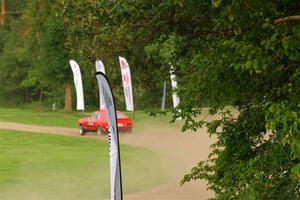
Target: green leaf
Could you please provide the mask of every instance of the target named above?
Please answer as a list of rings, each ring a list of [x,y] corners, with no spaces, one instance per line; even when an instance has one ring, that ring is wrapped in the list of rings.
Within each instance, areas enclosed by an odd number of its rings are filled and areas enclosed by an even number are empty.
[[[289,48],[289,44],[287,39],[285,38],[286,39],[282,39],[282,45],[285,50],[287,50]]]
[[[215,8],[219,7],[222,1],[223,0],[212,0],[212,3],[213,7],[217,7]]]
[[[247,60],[245,64],[245,69],[250,69],[252,66],[252,61],[251,60]]]

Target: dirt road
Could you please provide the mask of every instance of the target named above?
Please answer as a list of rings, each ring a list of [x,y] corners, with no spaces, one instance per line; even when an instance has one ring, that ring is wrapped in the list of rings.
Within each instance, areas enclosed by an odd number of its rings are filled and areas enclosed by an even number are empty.
[[[128,195],[123,198],[127,200],[203,200],[213,196],[212,191],[207,191],[205,182],[201,181],[193,182],[180,186],[179,183],[184,174],[188,173],[193,166],[197,164],[198,161],[206,159],[210,151],[209,146],[215,140],[208,137],[208,135],[204,129],[199,130],[197,133],[181,133],[178,127],[174,125],[166,126],[161,126],[159,124],[149,124],[137,130],[134,130],[132,134],[120,134],[120,143],[147,148],[155,151],[160,154],[163,166],[167,174],[163,174],[160,176],[167,176],[171,177],[171,182],[165,185],[135,194]],[[8,122],[0,122],[0,129],[5,129],[55,134],[80,137],[78,129],[68,128],[50,127],[20,124]],[[88,134],[83,137],[89,137],[102,140],[107,140],[107,136],[102,136],[100,137],[94,134]]]

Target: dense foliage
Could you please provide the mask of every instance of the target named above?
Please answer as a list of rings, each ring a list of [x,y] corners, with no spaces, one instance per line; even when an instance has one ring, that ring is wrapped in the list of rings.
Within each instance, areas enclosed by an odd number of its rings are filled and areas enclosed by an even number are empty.
[[[30,91],[30,98],[47,90],[50,96],[54,94],[49,83],[53,79],[64,81],[68,76],[66,60],[73,58],[83,65],[82,69],[89,103],[97,102],[93,63],[97,56],[103,60],[107,68],[117,99],[122,99],[117,56],[121,55],[126,57],[131,65],[136,101],[141,108],[159,105],[160,90],[163,80],[169,80],[170,63],[174,66],[179,82],[178,93],[181,99],[180,106],[174,112],[174,119],[180,115],[185,121],[184,130],[189,129],[196,130],[204,125],[208,126],[209,132],[217,137],[217,141],[212,147],[213,151],[209,159],[201,162],[183,179],[182,183],[195,179],[204,179],[208,181],[208,187],[216,192],[216,199],[300,199],[300,86],[300,23],[295,15],[299,14],[300,4],[297,0],[264,1],[254,0],[206,0],[202,1],[186,0],[145,1],[141,0],[128,1],[118,0],[112,1],[45,0],[28,3],[28,14],[22,16],[22,22],[12,20],[4,29],[10,31],[1,42],[0,66],[3,73],[0,78],[1,82],[5,80],[0,89],[8,94],[17,92]],[[221,113],[220,120],[208,121],[198,117],[206,105],[210,105],[210,114]],[[239,114],[231,114],[222,109],[227,105],[232,105]],[[50,5],[46,12],[29,12],[32,8],[41,9],[43,5]],[[17,55],[17,59],[11,59],[8,55]],[[18,83],[11,85],[9,81]]]
[[[1,37],[0,42],[0,67],[3,72],[0,76],[1,103],[20,104],[39,101],[45,103],[49,107],[54,102],[61,108],[63,107],[65,87],[68,82],[72,82],[72,73],[68,61],[72,58],[79,63],[84,81],[83,83],[86,105],[87,109],[95,109],[98,105],[98,90],[95,77],[95,61],[98,57],[103,60],[115,93],[117,104],[120,109],[124,109],[124,101],[118,56],[123,56],[127,58],[131,67],[134,91],[135,106],[138,110],[153,107],[159,107],[163,82],[159,73],[152,69],[153,63],[145,61],[147,55],[143,51],[144,44],[134,43],[133,36],[130,42],[123,37],[125,33],[117,23],[112,24],[110,17],[102,11],[100,7],[108,9],[113,6],[112,2],[75,1],[43,0],[41,1],[27,1],[20,4],[12,1],[8,2],[6,22],[4,26],[0,26]],[[12,9],[17,10],[18,15],[12,15]],[[74,89],[72,85],[72,95],[75,100]]]

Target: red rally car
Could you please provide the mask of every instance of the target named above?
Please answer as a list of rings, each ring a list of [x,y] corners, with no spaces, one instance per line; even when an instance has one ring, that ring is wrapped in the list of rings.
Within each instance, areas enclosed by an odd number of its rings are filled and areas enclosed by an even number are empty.
[[[106,115],[106,111],[104,110],[100,110],[93,112],[92,116],[87,118],[82,118],[78,120],[77,124],[80,129],[80,135],[84,135],[86,132],[91,131],[97,131],[98,135],[101,135],[108,132],[108,121]],[[121,131],[126,131],[131,132],[131,131],[133,124],[132,120],[123,113],[119,111],[117,111],[117,120],[118,130]]]

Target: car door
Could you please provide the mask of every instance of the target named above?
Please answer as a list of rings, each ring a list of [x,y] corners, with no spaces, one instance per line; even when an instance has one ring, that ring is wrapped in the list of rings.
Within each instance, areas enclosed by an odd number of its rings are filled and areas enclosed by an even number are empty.
[[[87,127],[89,128],[87,129],[93,131],[97,129],[97,124],[96,120],[98,119],[98,112],[94,112],[90,118],[89,118]]]

